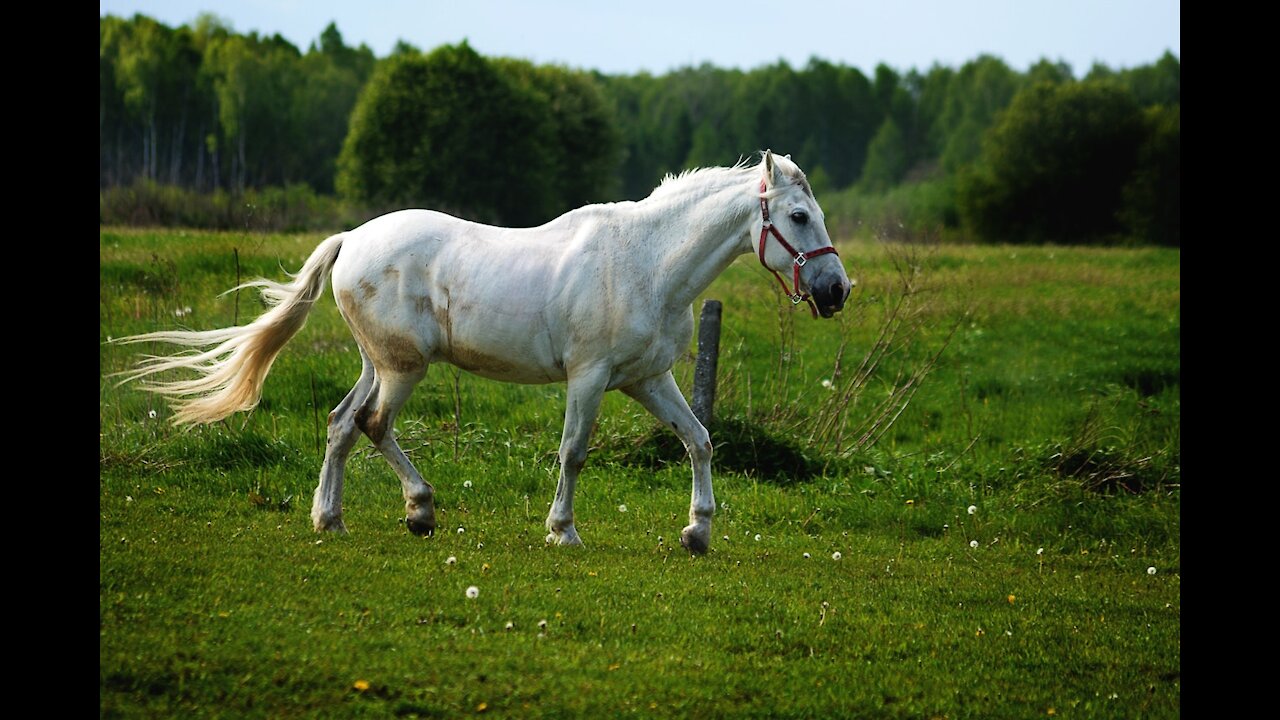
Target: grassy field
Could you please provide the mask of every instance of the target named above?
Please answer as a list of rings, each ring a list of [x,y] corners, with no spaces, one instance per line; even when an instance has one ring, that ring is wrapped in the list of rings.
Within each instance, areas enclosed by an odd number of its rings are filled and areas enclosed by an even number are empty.
[[[344,513],[350,535],[314,534],[308,514],[322,456],[324,418],[359,375],[354,343],[328,298],[276,362],[257,411],[185,433],[168,425],[169,410],[148,394],[105,377],[153,348],[101,345],[100,702],[103,717],[566,717],[1177,717],[1180,701],[1180,255],[1176,250],[943,246],[906,248],[852,241],[839,249],[859,288],[837,321],[814,321],[779,298],[772,278],[744,257],[706,293],[725,302],[713,465],[718,511],[709,555],[693,559],[677,545],[689,501],[689,467],[675,439],[625,396],[607,395],[577,497],[577,524],[586,548],[547,548],[542,525],[554,487],[564,386],[507,386],[435,366],[405,408],[396,428],[405,450],[436,488],[441,532],[425,540],[405,531],[399,481],[363,439],[349,464]],[[295,270],[322,236],[101,230],[101,340],[162,328],[208,329],[246,321],[263,308],[251,294],[217,296],[241,279]],[[692,356],[675,367],[682,389],[690,389]]]

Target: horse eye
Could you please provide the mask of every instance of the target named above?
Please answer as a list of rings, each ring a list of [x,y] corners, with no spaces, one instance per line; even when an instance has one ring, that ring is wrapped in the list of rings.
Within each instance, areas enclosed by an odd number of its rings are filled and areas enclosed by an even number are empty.
[[[804,211],[798,210],[792,212],[790,216],[791,220],[797,224],[802,225],[807,224],[809,217]]]

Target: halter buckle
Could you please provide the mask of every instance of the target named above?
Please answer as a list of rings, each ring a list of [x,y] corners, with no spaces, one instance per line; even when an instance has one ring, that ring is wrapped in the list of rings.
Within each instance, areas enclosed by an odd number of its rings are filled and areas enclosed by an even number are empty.
[[[800,254],[795,256],[794,260],[794,264],[798,267],[802,267],[806,264],[807,260],[804,254]]]
[[[791,295],[790,299],[793,305],[797,305],[804,301],[804,297],[801,293],[797,292]]]

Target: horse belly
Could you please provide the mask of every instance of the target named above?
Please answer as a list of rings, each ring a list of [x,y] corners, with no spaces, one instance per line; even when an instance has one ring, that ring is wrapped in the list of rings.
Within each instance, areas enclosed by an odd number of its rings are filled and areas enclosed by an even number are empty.
[[[445,319],[445,326],[438,349],[439,358],[473,374],[490,379],[529,384],[539,384],[566,380],[563,364],[555,362],[550,336],[537,317],[489,312],[483,318],[473,317],[468,313],[451,313],[452,317]]]

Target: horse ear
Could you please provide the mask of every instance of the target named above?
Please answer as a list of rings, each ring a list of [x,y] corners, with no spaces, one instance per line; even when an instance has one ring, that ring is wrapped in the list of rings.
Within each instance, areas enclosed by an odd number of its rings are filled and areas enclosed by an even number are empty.
[[[764,153],[764,179],[766,188],[772,188],[775,184],[774,176],[776,171],[773,155],[770,149],[766,149]]]

